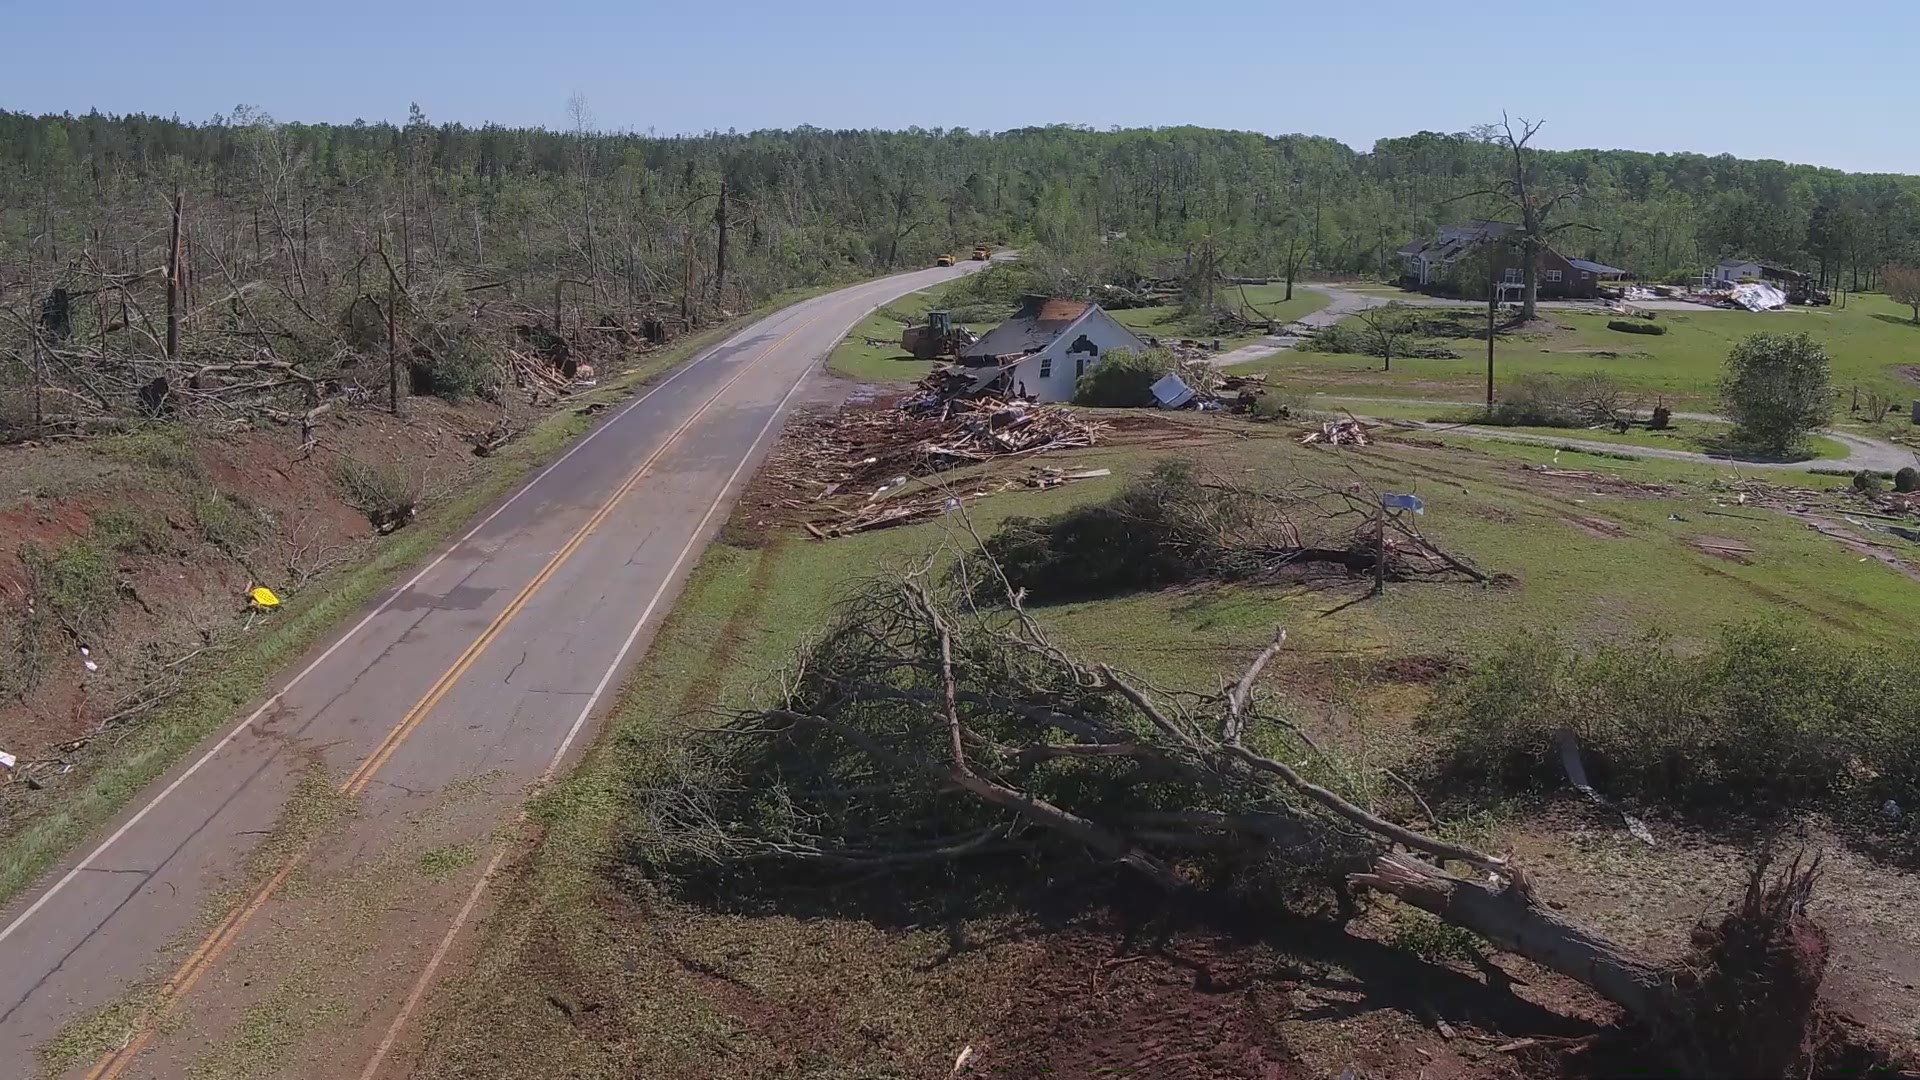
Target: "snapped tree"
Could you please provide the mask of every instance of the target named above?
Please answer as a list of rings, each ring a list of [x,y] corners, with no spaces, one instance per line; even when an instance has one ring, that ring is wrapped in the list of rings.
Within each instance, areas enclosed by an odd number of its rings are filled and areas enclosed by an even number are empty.
[[[1370,352],[1380,355],[1383,360],[1383,370],[1391,371],[1391,359],[1397,346],[1414,331],[1411,306],[1394,300],[1383,306],[1367,308],[1356,313],[1355,318],[1365,328]]]
[[[1825,348],[1804,332],[1789,334],[1760,333],[1736,344],[1727,357],[1721,387],[1724,408],[1735,423],[1735,439],[1755,450],[1775,456],[1789,455],[1802,447],[1807,437],[1829,422],[1833,401],[1830,360]]]
[[[1507,156],[1507,175],[1493,186],[1458,197],[1490,196],[1502,200],[1517,229],[1523,268],[1523,296],[1522,321],[1532,321],[1537,314],[1538,270],[1540,257],[1552,236],[1572,228],[1593,228],[1583,222],[1568,221],[1549,225],[1549,219],[1563,203],[1584,193],[1584,184],[1578,181],[1557,185],[1544,184],[1536,174],[1536,156],[1527,144],[1545,122],[1521,120],[1521,132],[1516,136],[1510,119],[1503,113],[1500,128],[1487,127],[1490,140],[1505,148]]]

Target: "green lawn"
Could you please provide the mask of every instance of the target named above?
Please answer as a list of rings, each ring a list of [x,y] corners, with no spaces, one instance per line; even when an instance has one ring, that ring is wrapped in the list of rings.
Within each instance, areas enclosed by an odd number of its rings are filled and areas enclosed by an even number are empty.
[[[1668,430],[1652,430],[1639,425],[1623,432],[1610,428],[1570,428],[1515,426],[1500,426],[1500,431],[1551,438],[1617,444],[1628,452],[1637,447],[1715,454],[1724,452],[1724,441],[1732,434],[1731,424],[1683,419],[1674,421]],[[1307,399],[1308,406],[1324,412],[1347,413],[1387,420],[1407,420],[1459,425],[1477,425],[1483,412],[1479,406],[1463,404],[1449,409],[1418,402],[1392,403],[1381,401],[1316,403],[1312,397]],[[1840,460],[1849,456],[1849,449],[1840,441],[1822,436],[1809,440],[1810,460]]]
[[[1816,308],[1764,314],[1733,311],[1660,312],[1656,320],[1669,329],[1663,336],[1635,335],[1607,329],[1607,313],[1548,310],[1542,315],[1565,329],[1504,336],[1496,343],[1496,384],[1527,374],[1609,373],[1629,386],[1683,408],[1710,409],[1718,403],[1717,385],[1727,351],[1738,341],[1757,332],[1808,332],[1829,348],[1841,414],[1845,412],[1854,388],[1900,403],[1920,395],[1920,383],[1900,370],[1904,365],[1920,365],[1920,327],[1910,323],[1910,310],[1879,295],[1854,295],[1846,309]],[[1388,373],[1374,357],[1297,351],[1262,359],[1240,369],[1275,371],[1306,389],[1338,387],[1347,392],[1470,398],[1485,384],[1485,341],[1468,338],[1439,342],[1462,354],[1458,360],[1396,359]]]
[[[915,360],[900,347],[900,338],[905,325],[898,316],[909,316],[916,324],[923,321],[927,312],[944,306],[944,285],[909,294],[873,312],[842,339],[829,356],[828,365],[831,370],[848,377],[869,382],[917,382],[932,370],[936,362]],[[996,323],[989,321],[960,324],[982,335]]]
[[[1283,323],[1292,321],[1326,306],[1330,301],[1325,295],[1305,288],[1296,282],[1293,300],[1285,300],[1285,284],[1223,288],[1218,301],[1229,307],[1238,308],[1243,294],[1246,302],[1265,316]],[[1115,319],[1143,337],[1212,339],[1195,320],[1182,317],[1177,307],[1171,305],[1120,310],[1111,312]],[[1262,335],[1255,333],[1221,338],[1223,348],[1233,348],[1255,341]]]
[[[566,1075],[778,1076],[792,1051],[784,1028],[761,1017],[797,1015],[825,1000],[861,1037],[811,1046],[818,1075],[934,1075],[996,1015],[989,990],[1022,955],[979,926],[980,945],[950,952],[951,926],[891,927],[848,914],[720,911],[655,893],[637,868],[619,869],[636,786],[685,742],[685,726],[708,722],[698,710],[765,700],[775,672],[845,593],[878,572],[919,564],[932,549],[965,536],[950,519],[821,542],[784,528],[743,547],[720,542],[709,548],[580,769],[535,802],[542,837],[484,931],[474,963],[447,986],[419,1067],[426,1074],[505,1078],[533,1057]],[[1047,457],[1047,465],[1109,467],[1116,475],[1047,491],[1012,491],[972,505],[971,516],[984,535],[1010,514],[1039,515],[1110,495],[1166,454],[1183,454],[1224,475],[1319,479],[1419,492],[1427,503],[1420,527],[1437,542],[1503,576],[1499,586],[1398,584],[1369,601],[1366,582],[1186,587],[1038,608],[1035,615],[1083,659],[1111,661],[1158,685],[1211,691],[1283,624],[1290,642],[1266,673],[1267,690],[1310,724],[1338,714],[1341,744],[1388,765],[1420,751],[1421,737],[1407,727],[1427,691],[1378,674],[1392,658],[1475,657],[1518,635],[1556,634],[1590,643],[1659,628],[1683,641],[1701,641],[1727,622],[1758,617],[1793,617],[1847,641],[1906,640],[1920,614],[1920,587],[1784,515],[1736,504],[1708,485],[1726,470],[1661,460],[1634,461],[1418,434],[1353,452],[1298,446],[1297,430],[1196,415],[1168,419],[1191,430],[1158,433],[1153,445],[1105,445]],[[1523,466],[1546,464],[1676,485],[1652,496],[1576,476],[1549,476]],[[552,1002],[594,1002],[593,1038]],[[741,1013],[738,995],[751,991],[757,1012]]]

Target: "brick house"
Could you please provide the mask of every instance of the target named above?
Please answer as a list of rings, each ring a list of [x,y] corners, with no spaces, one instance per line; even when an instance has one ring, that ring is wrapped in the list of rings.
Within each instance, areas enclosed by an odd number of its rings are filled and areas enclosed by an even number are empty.
[[[1461,225],[1444,227],[1434,239],[1412,243],[1398,250],[1402,263],[1402,285],[1410,289],[1479,298],[1487,293],[1487,260],[1491,260],[1491,279],[1502,296],[1516,296],[1524,283],[1524,257],[1515,226],[1505,222],[1473,221]],[[1593,298],[1603,282],[1624,279],[1626,271],[1585,259],[1570,259],[1548,247],[1541,250],[1538,261],[1538,295],[1543,298]]]

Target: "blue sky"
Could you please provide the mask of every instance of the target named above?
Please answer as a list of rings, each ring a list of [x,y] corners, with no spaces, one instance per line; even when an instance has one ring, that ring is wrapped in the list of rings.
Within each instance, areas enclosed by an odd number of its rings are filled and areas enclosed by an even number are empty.
[[[1009,2],[779,3],[736,0],[678,3],[320,1],[301,6],[262,4],[0,1],[0,107],[32,111],[143,111],[200,120],[245,102],[284,120],[402,119],[413,100],[434,120],[564,126],[569,93],[584,92],[600,128],[671,132],[770,127],[965,127],[977,130],[1060,122],[1102,127],[1181,124],[1328,135],[1363,149],[1382,136],[1465,129],[1508,112],[1547,119],[1540,145],[1724,152],[1862,170],[1920,172],[1920,146],[1909,110],[1920,84],[1920,2],[1876,0],[1826,6],[1777,0],[1475,4],[1389,0],[1162,0],[1158,4]]]

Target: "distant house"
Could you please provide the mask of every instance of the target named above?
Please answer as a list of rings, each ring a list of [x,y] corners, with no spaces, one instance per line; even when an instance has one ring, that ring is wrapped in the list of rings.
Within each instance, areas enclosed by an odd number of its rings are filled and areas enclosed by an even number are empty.
[[[1794,285],[1803,283],[1806,275],[1792,269],[1755,260],[1739,258],[1724,259],[1702,273],[1704,282],[1709,288],[1725,288],[1746,280],[1768,281],[1783,285]]]
[[[1420,290],[1485,296],[1487,282],[1479,277],[1488,267],[1476,261],[1474,281],[1462,279],[1462,260],[1485,251],[1492,262],[1491,270],[1495,287],[1503,296],[1516,296],[1524,284],[1524,259],[1516,225],[1502,222],[1474,221],[1442,228],[1434,239],[1414,242],[1398,250],[1402,261],[1402,284]],[[1547,298],[1590,298],[1596,296],[1601,283],[1627,277],[1625,270],[1588,260],[1566,258],[1550,248],[1542,248],[1538,262],[1538,295]]]
[[[1073,397],[1077,380],[1114,349],[1144,350],[1147,345],[1095,303],[1033,295],[1025,297],[1017,313],[960,354],[962,369],[975,373],[975,389],[998,388],[1043,402],[1067,401]]]

